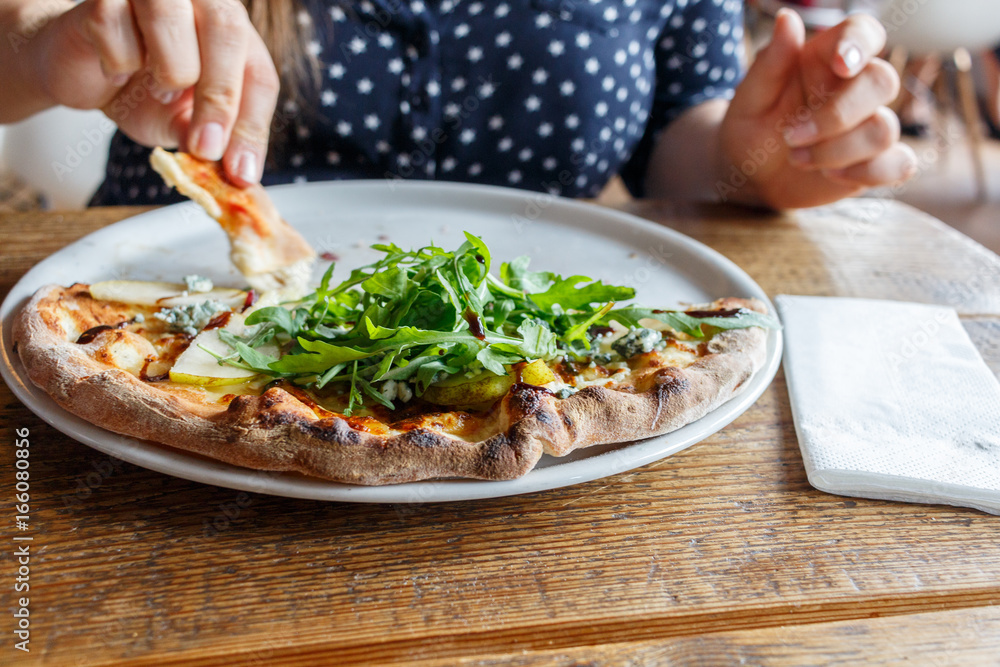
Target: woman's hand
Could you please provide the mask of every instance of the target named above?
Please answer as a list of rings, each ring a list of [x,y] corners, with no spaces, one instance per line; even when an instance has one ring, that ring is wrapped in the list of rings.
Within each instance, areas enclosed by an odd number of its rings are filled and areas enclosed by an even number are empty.
[[[45,102],[83,109],[101,108],[120,129],[136,141],[149,146],[181,147],[207,160],[223,160],[227,172],[237,182],[244,185],[259,181],[267,148],[269,129],[278,93],[279,79],[267,50],[239,1],[229,0],[87,0],[50,20],[26,45],[27,76],[33,77]]]
[[[778,13],[771,43],[759,54],[726,111],[720,128],[719,141],[724,163],[722,177],[716,187],[718,196],[736,201],[762,203],[779,209],[818,205],[849,196],[871,186],[888,185],[907,180],[917,169],[913,151],[899,142],[899,122],[886,105],[896,97],[899,87],[898,75],[888,63],[876,57],[885,44],[885,32],[878,20],[860,13],[806,42],[803,23],[796,13],[784,9]]]

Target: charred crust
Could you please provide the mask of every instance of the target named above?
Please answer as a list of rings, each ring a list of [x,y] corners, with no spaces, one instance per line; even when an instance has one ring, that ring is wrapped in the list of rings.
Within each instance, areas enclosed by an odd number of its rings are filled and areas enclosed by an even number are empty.
[[[514,456],[514,451],[511,445],[511,441],[506,434],[501,433],[492,437],[485,442],[483,446],[481,459],[485,472],[495,469],[503,469],[509,467],[504,464],[509,461]]]
[[[363,441],[362,435],[357,431],[351,428],[349,424],[344,420],[334,418],[335,425],[334,432],[337,436],[336,440],[350,445],[360,445]]]
[[[300,425],[301,430],[309,437],[325,442],[332,442],[341,439],[344,431],[351,431],[341,419],[330,418],[313,423],[305,422]]]
[[[275,410],[266,410],[260,413],[257,422],[260,426],[269,427],[283,426],[300,423],[303,420],[297,414],[283,410]]]
[[[691,385],[690,381],[687,377],[676,375],[672,373],[662,375],[658,380],[656,390],[658,397],[667,398],[673,395],[683,394],[690,391]]]
[[[575,422],[571,416],[568,413],[564,412],[561,415],[561,419],[564,426],[571,439],[576,440],[576,426]]]
[[[245,395],[239,395],[231,400],[227,408],[227,412],[232,413],[238,413],[246,409],[248,405],[253,399],[252,397]]]
[[[428,448],[439,447],[445,443],[440,435],[427,429],[421,428],[417,428],[405,433],[403,439],[406,443],[422,448]]]
[[[270,409],[284,402],[290,395],[282,389],[276,388],[270,388],[260,396],[260,407],[264,409]]]

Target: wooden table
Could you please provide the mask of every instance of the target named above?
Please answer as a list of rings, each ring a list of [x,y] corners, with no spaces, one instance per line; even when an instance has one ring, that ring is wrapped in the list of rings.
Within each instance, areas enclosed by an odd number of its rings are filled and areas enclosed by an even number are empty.
[[[844,498],[813,490],[805,479],[782,373],[754,406],[720,434],[658,463],[591,483],[525,496],[449,504],[374,506],[294,500],[204,486],[111,460],[47,427],[0,386],[0,416],[3,438],[0,496],[3,504],[2,661],[92,664],[128,661],[138,664],[333,664],[418,662],[422,665],[732,663],[795,665],[845,663],[994,664],[1000,657],[1000,527],[1000,519],[974,510]],[[873,199],[783,216],[653,202],[630,205],[629,210],[704,241],[744,267],[770,294],[852,295],[938,303],[955,306],[991,367],[1000,373],[1000,258],[927,216],[907,207]],[[4,293],[35,262],[84,234],[136,212],[132,209],[105,209],[71,214],[23,214],[0,217],[0,283]],[[15,428],[31,429],[31,654],[14,650],[13,441]]]

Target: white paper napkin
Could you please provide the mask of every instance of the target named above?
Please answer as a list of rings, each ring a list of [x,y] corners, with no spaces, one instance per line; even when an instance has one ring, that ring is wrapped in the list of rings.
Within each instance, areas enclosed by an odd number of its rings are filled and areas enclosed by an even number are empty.
[[[815,488],[834,494],[890,500],[967,506],[1000,515],[1000,384],[975,349],[953,309],[920,304],[876,300],[782,295],[775,300],[785,328],[784,364],[794,420],[809,481]]]

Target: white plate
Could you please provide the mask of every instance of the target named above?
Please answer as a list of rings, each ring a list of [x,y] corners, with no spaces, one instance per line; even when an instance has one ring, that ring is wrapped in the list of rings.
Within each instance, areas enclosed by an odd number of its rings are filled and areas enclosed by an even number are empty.
[[[755,297],[771,305],[764,291],[735,264],[698,242],[652,222],[600,207],[523,191],[446,183],[371,181],[282,186],[269,189],[280,211],[321,252],[331,252],[339,258],[335,280],[378,256],[366,246],[386,239],[406,248],[434,243],[450,249],[463,242],[463,229],[485,238],[496,264],[529,253],[533,268],[551,270],[564,275],[585,274],[609,283],[635,286],[638,302],[655,308],[704,302],[725,296]],[[723,428],[753,404],[771,381],[780,363],[781,332],[769,332],[767,362],[743,393],[705,417],[670,434],[623,445],[588,448],[561,459],[544,456],[536,468],[520,479],[500,482],[444,480],[375,487],[344,485],[294,474],[253,471],[112,433],[66,412],[30,382],[11,347],[11,315],[39,286],[122,278],[175,281],[190,272],[207,275],[221,285],[241,285],[241,279],[228,262],[228,244],[216,224],[190,202],[142,214],[97,231],[40,262],[17,283],[0,308],[2,323],[2,375],[17,397],[54,428],[98,450],[143,467],[203,483],[284,496],[341,501],[398,503],[466,500],[534,492],[597,479],[647,464],[682,450]]]

